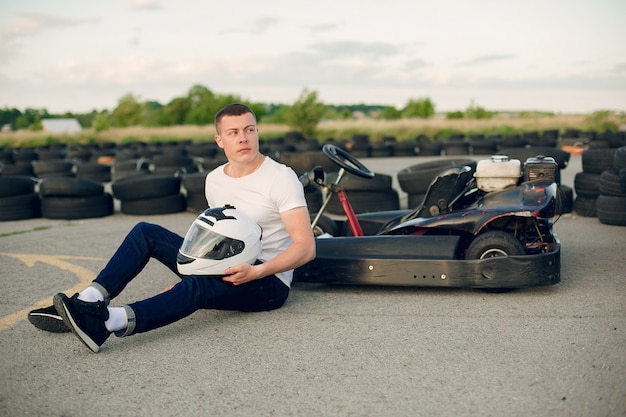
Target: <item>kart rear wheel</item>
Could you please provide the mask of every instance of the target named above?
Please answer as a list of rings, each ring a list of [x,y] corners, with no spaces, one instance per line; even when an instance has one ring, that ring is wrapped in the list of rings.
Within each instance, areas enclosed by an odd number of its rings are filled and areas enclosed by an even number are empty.
[[[510,234],[502,231],[491,231],[478,236],[470,245],[466,253],[466,259],[484,259],[505,256],[525,255],[525,250],[521,243]],[[512,288],[502,287],[504,288],[482,288],[481,291],[492,293],[502,293],[512,291]]]
[[[472,242],[468,248],[466,255],[466,259],[483,259],[504,256],[509,256],[524,255],[525,251],[522,244],[510,234],[502,231],[491,231],[480,235]]]

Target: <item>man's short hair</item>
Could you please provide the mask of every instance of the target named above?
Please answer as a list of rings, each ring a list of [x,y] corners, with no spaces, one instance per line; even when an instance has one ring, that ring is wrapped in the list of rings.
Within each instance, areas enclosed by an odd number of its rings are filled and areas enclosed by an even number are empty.
[[[219,125],[223,117],[228,116],[240,116],[251,112],[256,121],[256,116],[252,109],[246,105],[239,103],[233,103],[224,107],[216,113],[214,123],[216,129],[219,135]]]

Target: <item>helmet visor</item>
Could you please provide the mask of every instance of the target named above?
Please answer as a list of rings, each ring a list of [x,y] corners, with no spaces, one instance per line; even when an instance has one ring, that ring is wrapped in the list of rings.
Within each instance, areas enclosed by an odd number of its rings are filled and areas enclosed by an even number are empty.
[[[180,252],[189,257],[219,260],[234,256],[242,252],[245,246],[244,242],[240,240],[227,237],[193,223],[186,236],[180,249]]]

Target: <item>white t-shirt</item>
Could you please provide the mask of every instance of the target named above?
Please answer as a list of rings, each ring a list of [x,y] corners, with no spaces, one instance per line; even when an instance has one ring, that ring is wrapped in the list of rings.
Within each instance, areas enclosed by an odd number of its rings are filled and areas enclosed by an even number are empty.
[[[291,239],[281,222],[280,214],[293,208],[307,206],[302,184],[292,169],[266,156],[264,161],[256,171],[244,177],[234,178],[229,176],[224,173],[225,164],[216,168],[207,175],[205,185],[205,193],[209,207],[219,207],[229,204],[242,211],[262,227],[261,252],[258,260],[267,261],[275,257],[291,244]],[[292,281],[293,269],[275,275],[289,287]]]

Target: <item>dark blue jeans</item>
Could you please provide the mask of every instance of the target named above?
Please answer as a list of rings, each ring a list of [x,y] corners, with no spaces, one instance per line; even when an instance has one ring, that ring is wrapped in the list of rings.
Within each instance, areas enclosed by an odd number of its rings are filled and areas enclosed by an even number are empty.
[[[176,265],[177,252],[183,241],[182,237],[158,225],[141,222],[132,229],[107,264],[94,281],[103,287],[108,291],[110,298],[116,297],[134,277],[139,274],[151,258],[155,258],[182,279],[170,290],[148,299],[129,304],[135,315],[136,321],[134,333],[145,332],[172,323],[185,317],[200,309],[214,309],[243,311],[247,312],[272,310],[281,307],[288,297],[289,289],[280,279],[273,275],[238,286],[225,282],[220,277],[196,276],[186,276],[178,273]]]

